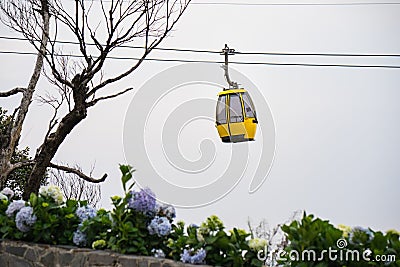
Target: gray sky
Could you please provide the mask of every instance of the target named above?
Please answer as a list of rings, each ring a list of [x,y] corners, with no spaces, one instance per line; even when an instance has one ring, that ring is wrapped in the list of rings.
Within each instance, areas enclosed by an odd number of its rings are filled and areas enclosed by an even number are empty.
[[[295,211],[301,209],[338,224],[369,226],[376,229],[400,228],[400,218],[398,196],[400,192],[400,110],[399,99],[400,69],[379,69],[263,66],[253,65],[234,65],[233,68],[250,79],[264,96],[274,117],[276,132],[276,156],[270,173],[266,181],[255,194],[248,194],[248,187],[251,180],[251,171],[247,172],[236,188],[220,200],[203,208],[178,209],[178,218],[190,222],[199,223],[211,214],[218,214],[229,227],[236,226],[245,227],[248,216],[255,222],[264,218],[272,225],[285,221]],[[171,35],[161,46],[166,47],[218,50],[226,43],[238,51],[257,51],[272,52],[400,54],[400,5],[334,6],[229,6],[191,5]],[[99,104],[90,110],[88,118],[76,127],[55,156],[58,161],[81,164],[87,171],[95,162],[97,175],[107,172],[110,178],[102,185],[103,206],[110,208],[109,197],[121,193],[118,164],[125,161],[122,138],[125,114],[135,93],[129,93],[123,97]],[[400,58],[343,58],[248,56],[235,55],[231,60],[244,61],[400,65]],[[2,69],[0,76],[3,90],[16,86],[26,86],[33,64],[33,57],[1,54]],[[50,109],[33,102],[21,141],[21,146],[29,145],[34,151],[41,142],[46,129],[42,127]],[[109,92],[131,86],[138,89],[153,76],[178,63],[146,62],[135,73],[116,85],[109,88]],[[180,148],[185,157],[194,160],[199,157],[199,139],[186,137],[184,131]],[[201,122],[194,130],[187,129],[187,135],[197,133],[199,137],[219,141],[212,123]],[[156,52],[151,57],[216,60],[222,60],[221,56]],[[1,51],[32,51],[29,45],[22,42],[1,40]],[[114,73],[130,65],[128,61],[111,61],[105,72]],[[11,99],[0,99],[1,106],[12,110],[18,97]],[[218,88],[204,89],[204,98],[216,97]],[[185,96],[193,99],[201,97],[202,89],[195,89]],[[0,36],[17,36],[1,24]],[[43,77],[40,84],[40,92],[52,90]],[[164,105],[175,106],[178,98],[166,98]],[[127,56],[131,55],[129,50],[120,50],[116,55]],[[223,157],[216,167],[225,168]],[[272,3],[290,3],[290,1],[275,1]],[[334,3],[346,3],[338,0]]]

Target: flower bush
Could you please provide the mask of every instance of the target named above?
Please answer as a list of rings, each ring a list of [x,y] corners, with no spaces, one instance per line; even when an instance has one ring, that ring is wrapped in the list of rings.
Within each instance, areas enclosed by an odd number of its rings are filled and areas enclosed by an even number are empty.
[[[329,266],[345,266],[349,267],[376,266],[400,266],[400,246],[399,233],[395,231],[388,231],[386,234],[379,231],[376,232],[369,228],[356,227],[352,228],[348,226],[342,225],[335,226],[326,221],[316,218],[312,215],[308,215],[304,212],[303,218],[299,221],[294,221],[288,225],[283,225],[282,230],[286,233],[288,244],[285,249],[285,258],[279,262],[284,266],[300,266],[309,267],[316,266],[320,267]],[[311,260],[308,258],[309,254],[305,253],[306,257],[302,256],[304,252],[310,250],[315,251],[317,260]],[[387,261],[379,261],[375,260],[377,255],[382,259],[383,254],[387,260],[389,255],[395,256],[395,260]],[[324,251],[330,248],[335,252],[331,258],[326,252],[324,257],[320,258]],[[360,255],[358,259],[349,254],[349,251],[355,255]],[[362,259],[363,255],[368,257],[369,261]]]
[[[108,249],[122,253],[127,253],[165,258],[192,264],[206,264],[218,266],[249,267],[263,266],[263,259],[259,259],[259,252],[270,246],[265,236],[256,236],[242,229],[235,228],[227,231],[219,216],[212,215],[199,225],[192,224],[186,225],[183,221],[174,222],[176,212],[173,206],[157,202],[155,194],[148,188],[134,189],[133,170],[130,166],[121,165],[120,169],[122,174],[121,178],[124,196],[115,196],[111,198],[113,209],[109,211],[102,209],[97,210],[88,205],[86,201],[64,200],[59,189],[52,185],[41,187],[38,195],[31,194],[29,201],[16,200],[14,192],[9,189],[3,189],[0,193],[0,238],[20,240],[52,244],[72,245],[95,249]],[[304,262],[292,259],[288,256],[293,250],[302,251],[312,248],[319,252],[329,247],[337,248],[337,239],[346,239],[349,248],[361,251],[370,248],[372,255],[385,255],[394,254],[400,261],[400,250],[399,233],[393,229],[385,234],[360,227],[352,228],[342,225],[335,227],[327,221],[316,219],[311,215],[304,214],[303,219],[281,227],[287,238],[285,245],[286,257],[280,264],[290,266],[365,266],[352,262],[336,261]],[[399,266],[399,261],[392,263],[387,262],[385,266]],[[374,262],[370,262],[367,266],[382,266]]]
[[[167,243],[169,253],[168,255],[175,260],[179,260],[187,263],[198,264],[204,263],[217,266],[246,266],[250,267],[257,266],[262,266],[263,262],[257,258],[257,252],[250,249],[249,242],[251,241],[250,234],[244,230],[235,228],[226,232],[222,221],[215,215],[211,215],[205,222],[201,223],[200,227],[192,224],[186,227],[184,222],[180,221],[175,225],[173,225],[173,230]]]

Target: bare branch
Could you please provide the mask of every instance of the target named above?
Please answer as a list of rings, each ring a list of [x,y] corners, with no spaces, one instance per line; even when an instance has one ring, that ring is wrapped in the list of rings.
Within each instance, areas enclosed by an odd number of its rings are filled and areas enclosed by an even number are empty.
[[[5,92],[0,92],[0,97],[8,97],[14,95],[18,93],[23,93],[26,89],[27,88],[17,87],[9,91]]]
[[[123,91],[119,92],[115,94],[102,97],[100,97],[91,101],[87,103],[87,107],[88,107],[95,106],[93,105],[97,104],[97,102],[108,99],[114,98],[126,93],[130,91],[134,89],[132,88],[128,88]]]
[[[37,192],[40,185],[40,180],[44,175],[48,167],[79,176],[83,180],[95,183],[103,182],[108,175],[96,180],[89,175],[83,174],[81,170],[67,166],[61,166],[51,162],[65,139],[81,121],[87,117],[88,109],[100,101],[112,99],[128,92],[134,88],[122,88],[107,94],[99,91],[131,74],[142,64],[147,56],[167,37],[183,14],[191,0],[144,0],[136,1],[114,0],[73,0],[73,3],[62,5],[66,1],[58,0],[5,0],[0,2],[0,6],[6,14],[5,19],[9,26],[23,34],[38,52],[37,63],[29,85],[23,95],[28,100],[22,102],[16,115],[12,134],[18,138],[10,139],[10,144],[15,147],[18,142],[21,128],[38,79],[42,69],[43,60],[47,63],[44,73],[50,83],[55,85],[58,95],[50,94],[38,97],[40,101],[51,105],[55,111],[48,125],[48,130],[42,143],[36,152],[33,166],[25,185],[24,199],[28,198],[31,192]],[[138,59],[121,71],[116,73],[106,67],[111,53],[127,43],[134,43],[143,47]],[[73,52],[61,52],[66,44],[58,41],[59,35],[65,33],[70,39],[71,35],[75,41],[68,43],[68,49],[72,47],[72,51],[79,51],[78,57],[67,56]],[[5,178],[0,175],[0,185]],[[8,95],[12,92],[5,92],[0,95]],[[98,12],[92,12],[92,5]],[[10,7],[1,3],[11,3]],[[48,30],[51,21],[52,31]],[[109,74],[105,73],[105,69],[110,70]],[[50,20],[50,16],[55,19]]]
[[[88,176],[84,174],[79,170],[70,167],[58,165],[53,163],[50,163],[48,167],[53,168],[64,171],[68,173],[72,173],[78,176],[82,179],[89,182],[93,183],[97,183],[104,182],[106,179],[108,175],[106,174],[103,175],[100,179],[96,179]]]
[[[86,181],[82,179],[78,176],[72,173],[67,173],[61,170],[57,169],[52,169],[50,168],[48,172],[49,176],[48,181],[52,184],[59,186],[63,193],[66,199],[83,200],[94,207],[98,204],[101,199],[101,189],[100,184],[94,184]],[[80,171],[83,171],[79,165],[74,165],[74,168]],[[94,169],[93,165],[91,169],[89,175],[91,176]]]

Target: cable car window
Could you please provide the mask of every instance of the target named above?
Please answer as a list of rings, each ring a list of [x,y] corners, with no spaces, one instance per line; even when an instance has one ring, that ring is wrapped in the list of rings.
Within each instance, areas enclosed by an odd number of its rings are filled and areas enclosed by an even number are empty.
[[[255,110],[254,105],[251,99],[251,98],[247,92],[244,92],[242,95],[246,117],[251,118],[256,118]]]
[[[226,95],[222,95],[224,96],[219,96],[216,111],[216,120],[217,124],[225,124],[227,123],[226,114]]]
[[[231,123],[238,122],[242,122],[244,121],[242,111],[242,104],[240,98],[238,94],[230,94],[230,104],[229,102],[230,110],[230,121]]]

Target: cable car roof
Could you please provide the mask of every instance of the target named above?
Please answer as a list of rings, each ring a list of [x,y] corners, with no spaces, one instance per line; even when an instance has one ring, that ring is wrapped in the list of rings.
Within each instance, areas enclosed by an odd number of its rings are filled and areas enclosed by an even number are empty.
[[[234,94],[248,92],[244,89],[228,89],[230,90],[225,90],[218,93],[218,96],[230,94]]]

